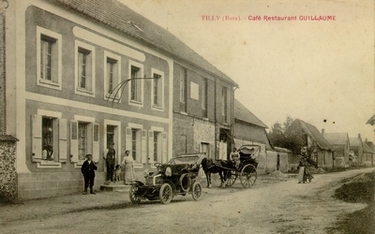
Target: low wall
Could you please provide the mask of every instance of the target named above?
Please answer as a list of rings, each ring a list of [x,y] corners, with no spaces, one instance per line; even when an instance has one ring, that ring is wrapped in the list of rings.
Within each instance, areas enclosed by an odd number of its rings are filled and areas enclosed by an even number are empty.
[[[16,143],[17,139],[9,136],[0,136],[0,202],[14,202],[17,198],[17,176],[15,164],[16,162]]]

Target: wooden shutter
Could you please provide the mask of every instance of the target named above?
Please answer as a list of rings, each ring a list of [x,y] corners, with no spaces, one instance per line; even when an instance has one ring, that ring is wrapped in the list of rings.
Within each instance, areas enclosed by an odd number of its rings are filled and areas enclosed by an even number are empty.
[[[141,150],[142,155],[141,156],[141,162],[145,164],[146,162],[147,164],[147,131],[145,130],[141,130],[142,135]]]
[[[149,136],[148,139],[148,151],[149,155],[148,153],[149,162],[151,163],[155,162],[154,159],[153,153],[154,147],[153,143],[154,139],[154,132],[152,131],[148,131]]]
[[[76,121],[71,121],[70,124],[70,152],[71,162],[77,162],[79,161],[78,150],[78,122]]]
[[[93,161],[95,162],[99,162],[100,155],[99,148],[99,126],[98,124],[94,124],[93,135],[93,150],[92,154],[93,156]]]
[[[168,155],[168,151],[167,138],[167,134],[168,133],[164,132],[162,134],[162,162],[160,163],[165,163],[169,160]]]
[[[35,162],[40,162],[42,158],[42,116],[38,115],[32,115],[32,161]]]
[[[59,161],[61,162],[65,162],[67,161],[68,151],[68,147],[67,142],[68,138],[68,134],[67,127],[68,129],[67,120],[65,119],[58,119],[59,133],[59,138],[58,153]]]
[[[129,150],[130,151],[130,155],[132,155],[132,144],[131,140],[132,142],[131,128],[126,127],[128,128],[125,129],[126,137],[125,142],[126,150]]]

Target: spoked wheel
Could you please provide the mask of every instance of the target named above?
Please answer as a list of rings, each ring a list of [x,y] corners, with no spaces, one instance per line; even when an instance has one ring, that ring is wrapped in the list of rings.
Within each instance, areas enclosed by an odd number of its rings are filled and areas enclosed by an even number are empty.
[[[161,187],[159,193],[159,197],[162,203],[165,204],[169,204],[171,201],[173,197],[173,190],[170,184],[166,183],[164,183]]]
[[[257,172],[255,167],[251,164],[247,164],[242,168],[240,176],[241,183],[244,188],[249,188],[253,186],[254,185],[257,178]]]
[[[192,196],[195,201],[199,200],[201,198],[202,192],[202,186],[200,182],[196,181],[195,181],[192,186]]]
[[[235,182],[237,178],[237,174],[236,171],[230,171],[228,174],[228,175],[227,179],[226,184],[228,187],[232,186]]]
[[[139,204],[141,202],[141,198],[138,196],[137,195],[138,190],[138,186],[137,184],[133,184],[130,189],[129,193],[129,197],[130,201],[134,204]]]

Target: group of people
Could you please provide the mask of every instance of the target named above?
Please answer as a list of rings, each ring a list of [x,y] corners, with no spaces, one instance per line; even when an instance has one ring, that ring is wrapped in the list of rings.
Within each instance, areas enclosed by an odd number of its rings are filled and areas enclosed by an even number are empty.
[[[90,194],[95,194],[93,187],[94,186],[95,172],[97,168],[96,162],[93,161],[91,154],[87,154],[84,162],[81,167],[81,171],[83,175],[84,179],[84,194],[88,194],[88,187],[90,190]],[[106,179],[109,183],[114,181],[114,172],[116,164],[116,151],[114,148],[114,143],[110,143],[104,153],[103,158],[106,164],[107,173],[106,175]],[[127,184],[131,184],[131,182],[135,180],[134,165],[134,161],[131,155],[129,150],[125,150],[125,155],[121,163],[123,167],[125,172],[124,183]]]

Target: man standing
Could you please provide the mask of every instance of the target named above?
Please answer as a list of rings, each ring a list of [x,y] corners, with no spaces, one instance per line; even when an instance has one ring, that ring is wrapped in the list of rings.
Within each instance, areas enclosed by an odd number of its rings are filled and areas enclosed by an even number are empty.
[[[86,157],[87,158],[84,162],[81,168],[81,171],[84,177],[84,194],[87,194],[87,190],[89,186],[90,188],[90,192],[91,194],[95,194],[94,190],[93,190],[95,174],[95,170],[97,170],[97,165],[96,167],[95,162],[92,161],[92,156],[91,154],[87,154]]]
[[[113,182],[113,170],[114,172],[116,154],[114,147],[114,143],[113,142],[109,144],[107,149],[105,151],[103,157],[105,159],[107,171],[107,181],[109,181]]]

